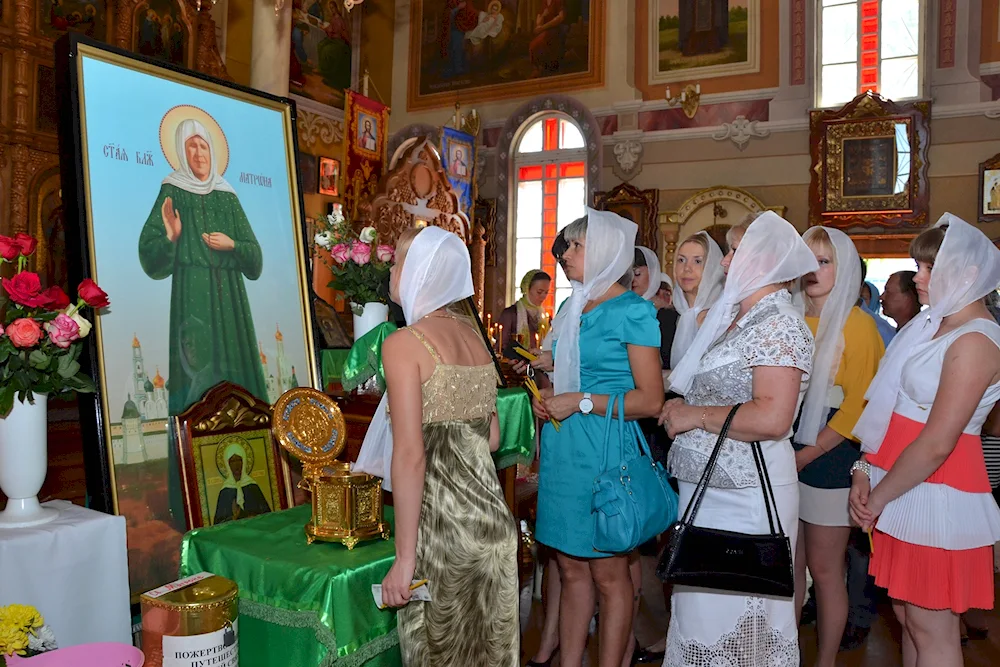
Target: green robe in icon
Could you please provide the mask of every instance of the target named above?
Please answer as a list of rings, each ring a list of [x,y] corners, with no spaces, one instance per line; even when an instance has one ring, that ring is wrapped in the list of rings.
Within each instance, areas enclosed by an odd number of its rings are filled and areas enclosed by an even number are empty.
[[[244,279],[255,280],[262,274],[263,262],[261,249],[237,196],[230,192],[216,190],[204,195],[194,194],[168,183],[164,183],[140,234],[138,252],[143,271],[154,281],[172,277],[169,328],[169,415],[176,415],[201,398],[206,391],[222,381],[230,381],[243,387],[262,400],[269,400]],[[175,243],[168,240],[161,211],[163,202],[169,195],[181,220],[181,232]],[[202,233],[222,232],[234,240],[235,250],[226,252],[210,249],[202,239]]]

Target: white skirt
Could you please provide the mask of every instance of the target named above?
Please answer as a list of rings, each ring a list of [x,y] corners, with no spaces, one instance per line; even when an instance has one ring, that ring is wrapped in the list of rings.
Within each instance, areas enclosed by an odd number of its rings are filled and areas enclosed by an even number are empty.
[[[849,500],[850,488],[828,489],[814,487],[800,482],[799,487],[800,500],[799,513],[800,520],[814,525],[838,527],[848,527],[853,526],[849,513]]]
[[[674,586],[664,667],[713,667],[720,664],[729,667],[799,667],[798,631],[793,600],[774,597],[753,597],[738,593],[680,586]],[[753,534],[766,534],[770,531],[761,488],[708,489],[695,519],[695,525]],[[799,508],[798,483],[773,487],[782,528],[790,540],[793,555],[796,547]],[[681,515],[691,499],[695,484],[679,482]]]

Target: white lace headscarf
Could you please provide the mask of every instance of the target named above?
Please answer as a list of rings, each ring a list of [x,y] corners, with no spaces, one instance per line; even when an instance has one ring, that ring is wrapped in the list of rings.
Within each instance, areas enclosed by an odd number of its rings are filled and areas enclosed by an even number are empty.
[[[420,231],[415,237],[405,255],[399,279],[399,296],[407,325],[413,325],[432,312],[473,295],[474,291],[471,274],[471,263],[468,249],[458,236],[439,227],[429,226]],[[391,492],[391,461],[393,446],[391,424],[387,416],[388,390],[383,396],[364,439],[357,461],[351,468],[356,471],[368,473],[383,478],[383,488]]]
[[[218,166],[217,153],[211,135],[201,123],[192,119],[181,121],[175,132],[175,146],[179,167],[163,180],[162,184],[171,184],[192,194],[205,195],[217,190],[236,194],[232,187],[218,172]],[[196,136],[201,138],[209,145],[210,159],[210,170],[209,177],[204,181],[195,176],[187,158],[186,143],[190,138]]]
[[[826,230],[833,248],[836,271],[834,285],[823,306],[816,335],[811,378],[804,399],[795,438],[796,442],[815,446],[818,435],[826,423],[831,405],[830,391],[834,384],[845,346],[843,331],[850,313],[856,303],[861,285],[861,264],[856,248],[849,236],[840,230],[823,227],[812,227],[801,236],[806,243],[821,230]],[[796,295],[796,300],[806,300],[803,287]]]
[[[659,290],[663,279],[663,275],[660,270],[660,264],[659,259],[654,251],[649,248],[642,246],[636,246],[636,250],[640,251],[645,259],[647,272],[649,279],[648,285],[646,291],[641,295],[644,300],[651,301]]]
[[[995,290],[1000,282],[1000,250],[977,228],[949,213],[945,213],[934,226],[949,225],[934,262],[929,283],[929,308],[923,310],[898,331],[881,362],[878,372],[869,387],[866,397],[868,403],[852,432],[861,441],[864,452],[877,453],[885,435],[899,393],[902,372],[912,353],[921,345],[933,339],[944,317],[951,315]]]
[[[670,377],[672,390],[682,395],[688,392],[703,356],[715,341],[726,332],[737,314],[739,303],[761,288],[794,280],[819,268],[815,257],[793,226],[774,212],[768,211],[761,214],[748,228],[732,261],[722,295],[711,308],[687,352],[673,370]]]
[[[673,305],[679,316],[671,349],[671,368],[676,367],[698,333],[698,316],[713,306],[722,293],[725,281],[725,275],[721,265],[723,255],[718,245],[707,232],[703,231],[689,237],[679,245],[677,249],[697,237],[701,237],[707,242],[708,252],[703,263],[703,273],[693,307],[689,305],[682,288],[678,288],[673,295]],[[677,279],[675,263],[674,285],[680,285]]]
[[[613,285],[619,282],[633,266],[637,225],[612,212],[587,208],[587,225],[584,268],[584,283],[571,281],[573,291],[553,320],[553,335],[557,342],[554,363],[554,388],[556,394],[580,391],[580,359],[579,338],[581,319],[584,308],[588,302],[601,296]]]

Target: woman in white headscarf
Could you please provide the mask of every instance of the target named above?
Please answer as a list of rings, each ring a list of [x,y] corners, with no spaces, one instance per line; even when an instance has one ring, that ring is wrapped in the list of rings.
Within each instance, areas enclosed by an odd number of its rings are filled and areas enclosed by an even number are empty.
[[[705,313],[716,301],[722,292],[725,278],[722,266],[723,255],[718,245],[707,232],[703,231],[690,236],[678,246],[674,260],[674,289],[680,293],[674,293],[673,304],[679,316],[671,350],[671,367],[676,367],[694,339]]]
[[[671,374],[672,389],[686,398],[667,401],[659,419],[674,439],[669,455],[670,469],[679,482],[681,513],[689,502],[732,406],[741,402],[695,521],[696,525],[750,534],[770,533],[761,485],[749,442],[760,441],[780,521],[794,548],[798,525],[798,488],[794,453],[788,437],[812,368],[813,338],[799,310],[792,304],[788,285],[818,268],[815,257],[792,226],[773,212],[765,212],[748,227],[730,264],[723,294],[710,310],[688,352]],[[723,664],[732,667],[760,667],[799,664],[798,630],[793,600],[674,586],[665,664],[669,667],[707,667]]]
[[[556,550],[561,579],[560,636],[561,665],[581,665],[597,590],[600,610],[600,665],[620,665],[631,628],[632,593],[627,554],[604,553],[594,550],[593,480],[605,471],[606,451],[611,451],[616,465],[621,444],[617,428],[605,438],[605,414],[613,396],[623,396],[626,421],[658,414],[664,397],[659,367],[660,332],[652,305],[630,290],[637,225],[613,213],[588,209],[587,216],[568,225],[563,232],[569,245],[563,256],[563,267],[574,289],[553,320],[554,389],[544,390],[545,403],[533,405],[537,416],[546,421],[552,418],[562,421],[559,432],[547,422],[541,437],[536,540]],[[638,456],[636,442],[625,443],[626,459]]]
[[[848,594],[845,582],[845,560],[852,524],[848,509],[852,465],[860,456],[860,446],[850,435],[865,405],[864,397],[885,349],[874,320],[856,304],[861,282],[861,262],[852,240],[842,231],[824,227],[812,227],[802,237],[815,255],[820,269],[803,277],[797,299],[804,302],[807,325],[816,337],[812,375],[794,435],[799,480],[801,532],[796,560],[796,610],[801,610],[806,590],[806,565],[813,576],[817,606],[818,667],[834,667],[848,617]]]
[[[864,459],[855,464],[850,502],[852,517],[866,530],[874,532],[870,571],[879,587],[887,588],[896,614],[903,627],[903,662],[907,665],[962,666],[959,615],[971,608],[992,609],[994,604],[993,544],[1000,538],[1000,510],[991,494],[980,438],[981,427],[1000,396],[1000,328],[982,301],[1000,282],[1000,251],[979,229],[948,213],[915,239],[909,249],[919,268],[914,279],[921,304],[930,305],[897,333],[867,394],[868,403],[853,432],[861,439]]]
[[[391,439],[391,487],[394,495],[396,560],[383,582],[383,601],[390,606],[404,606],[397,617],[403,663],[409,666],[458,665],[517,667],[521,655],[518,613],[517,527],[504,498],[490,453],[499,446],[496,400],[497,377],[492,357],[477,328],[456,306],[473,293],[469,250],[457,236],[436,226],[404,233],[397,244],[397,258],[390,277],[391,298],[403,307],[408,326],[385,339],[383,356],[392,429],[385,428],[386,413],[379,409],[368,434]],[[427,579],[432,601],[409,604],[411,581]]]

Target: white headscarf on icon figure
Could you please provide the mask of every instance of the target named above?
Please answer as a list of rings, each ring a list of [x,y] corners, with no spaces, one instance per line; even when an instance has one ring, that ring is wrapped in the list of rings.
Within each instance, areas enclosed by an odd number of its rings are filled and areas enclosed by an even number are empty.
[[[218,173],[217,154],[211,135],[201,122],[191,119],[187,119],[178,124],[175,134],[175,146],[178,164],[176,169],[161,182],[165,184],[170,184],[193,194],[206,195],[214,191],[220,191],[236,194],[231,185]],[[206,180],[199,179],[194,173],[187,159],[186,143],[191,138],[196,136],[201,138],[209,145],[210,159],[210,173]]]

